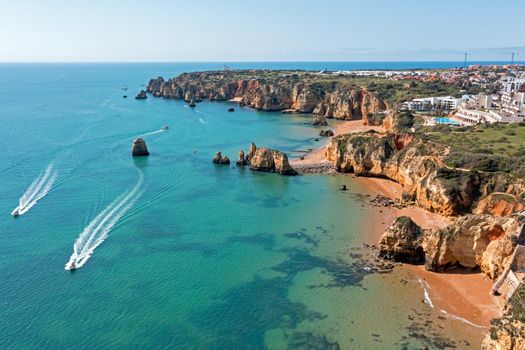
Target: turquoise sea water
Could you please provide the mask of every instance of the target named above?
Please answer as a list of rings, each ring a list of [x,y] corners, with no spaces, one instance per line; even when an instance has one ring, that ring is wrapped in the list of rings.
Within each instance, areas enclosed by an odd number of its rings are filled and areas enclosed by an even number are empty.
[[[433,346],[431,341],[414,335],[447,336],[463,347],[461,332],[431,330],[428,321],[433,313],[429,306],[421,302],[422,290],[417,280],[401,270],[390,274],[370,274],[368,252],[362,248],[369,210],[358,198],[362,191],[345,176],[314,176],[284,177],[231,166],[214,166],[210,161],[217,149],[235,159],[239,149],[247,150],[250,142],[286,151],[297,157],[298,151],[319,146],[314,139],[319,131],[308,124],[312,117],[259,112],[238,107],[233,114],[226,111],[231,104],[203,102],[194,109],[187,108],[183,102],[160,99],[134,100],[134,95],[153,76],[169,77],[185,71],[221,68],[222,64],[195,64],[54,64],[0,65],[0,241],[0,348],[18,349],[169,348],[186,349],[337,348],[388,349]],[[41,194],[49,183],[49,192],[19,218],[10,215],[27,188],[49,168],[53,167],[48,178],[32,188]],[[94,248],[91,257],[74,273],[63,269],[73,251],[73,244],[83,231],[85,249]],[[152,156],[135,160],[130,156],[131,140],[143,134]],[[337,191],[342,182],[348,184],[350,192]],[[169,124],[169,131],[154,132]],[[269,68],[281,68],[273,62]],[[313,68],[308,64],[296,68]]]

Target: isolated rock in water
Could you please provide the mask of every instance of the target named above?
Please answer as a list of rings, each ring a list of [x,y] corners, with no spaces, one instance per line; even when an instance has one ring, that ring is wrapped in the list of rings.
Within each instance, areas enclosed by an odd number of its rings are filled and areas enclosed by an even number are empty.
[[[328,124],[326,117],[325,117],[322,115],[316,115],[314,118],[314,120],[313,125],[318,126],[327,126]]]
[[[141,90],[136,96],[135,99],[146,99],[147,97],[146,91],[145,90]]]
[[[334,132],[331,130],[324,130],[324,129],[320,131],[319,135],[323,137],[329,137],[334,136]]]
[[[258,148],[250,162],[250,168],[255,171],[276,172],[282,175],[297,175],[297,173],[290,165],[287,156],[282,152],[274,150],[263,148]]]
[[[238,159],[236,163],[238,165],[246,165],[247,163],[246,158],[245,160],[245,155],[243,150],[241,150],[238,155]]]
[[[228,112],[233,112],[236,110],[232,107],[230,107],[229,109],[228,107]]]
[[[425,254],[419,240],[422,232],[419,226],[412,221],[409,217],[402,216],[395,219],[394,223],[384,232],[379,242],[380,256],[386,259],[413,264],[422,264],[425,260]]]
[[[135,156],[149,156],[149,154],[147,146],[145,142],[142,138],[138,138],[133,141],[132,146],[132,155]]]
[[[252,142],[249,149],[248,154],[246,156],[246,161],[249,163],[255,154],[257,149],[256,145]]]
[[[213,163],[218,164],[230,164],[230,160],[229,157],[225,156],[223,157],[220,151],[216,153],[212,161]]]

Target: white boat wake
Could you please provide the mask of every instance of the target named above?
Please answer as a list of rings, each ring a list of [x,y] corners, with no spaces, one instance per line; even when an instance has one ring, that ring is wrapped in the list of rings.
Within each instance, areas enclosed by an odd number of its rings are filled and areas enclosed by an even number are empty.
[[[164,132],[168,130],[165,129],[161,129],[151,132],[146,133],[141,135],[142,137],[144,136],[151,135]]]
[[[141,195],[139,191],[143,182],[143,173],[139,171],[139,179],[135,185],[130,191],[119,196],[94,218],[81,233],[75,242],[73,248],[73,252],[69,260],[65,266],[65,270],[73,270],[82,267],[87,261],[95,250],[107,237],[111,230],[118,221],[133,205]]]
[[[12,216],[17,216],[22,215],[29,211],[38,201],[48,194],[52,187],[58,176],[58,172],[54,168],[53,163],[50,163],[46,168],[44,172],[40,174],[38,178],[34,180],[19,200],[19,204],[12,212]]]

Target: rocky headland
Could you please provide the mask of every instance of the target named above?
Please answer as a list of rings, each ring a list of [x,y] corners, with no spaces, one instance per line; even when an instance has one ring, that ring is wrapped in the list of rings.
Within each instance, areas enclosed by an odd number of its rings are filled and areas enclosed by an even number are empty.
[[[325,118],[348,119],[362,119],[365,125],[372,124],[376,125],[381,124],[387,110],[387,103],[376,95],[365,88],[340,79],[332,79],[320,78],[316,73],[300,71],[280,71],[243,70],[239,71],[220,71],[185,73],[167,80],[161,77],[151,79],[146,90],[154,96],[159,97],[199,101],[206,99],[213,101],[225,101],[234,99],[242,105],[265,111],[284,111],[302,113],[313,113],[318,117],[320,125],[325,125]]]

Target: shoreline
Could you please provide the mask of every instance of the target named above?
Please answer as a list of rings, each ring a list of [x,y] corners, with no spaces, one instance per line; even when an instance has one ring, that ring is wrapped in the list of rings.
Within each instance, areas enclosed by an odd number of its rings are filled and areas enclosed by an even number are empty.
[[[421,283],[422,292],[438,316],[450,318],[464,323],[469,326],[479,329],[480,342],[490,327],[490,320],[501,315],[501,307],[499,299],[490,294],[493,281],[482,273],[461,269],[444,272],[434,272],[426,271],[423,265],[416,265],[402,264],[402,268],[414,275]],[[396,217],[404,215],[409,217],[424,229],[443,228],[450,224],[451,219],[417,207],[396,208],[392,207],[377,207],[373,206],[370,213],[371,217],[366,221],[373,223],[365,228],[366,235],[365,242],[371,245],[377,245],[383,232],[388,228]],[[340,174],[344,176],[352,176],[352,180],[365,190],[366,194],[383,196],[393,199],[398,199],[404,189],[400,184],[388,179],[369,177],[358,177],[348,174]],[[303,159],[294,159],[290,163],[293,167],[297,167],[299,173],[336,173],[335,169],[325,158],[326,145],[306,153]],[[360,120],[344,121],[331,128],[334,132],[334,136],[348,133],[372,130],[384,133],[383,127],[363,126]]]
[[[326,143],[325,145],[310,151],[304,155],[303,159],[294,159],[290,161],[290,165],[300,174],[317,173],[321,173],[328,174],[336,172],[334,168],[325,158],[325,153]],[[373,130],[379,132],[383,132],[386,130],[381,126],[373,126],[363,125],[361,120],[346,120],[331,126],[329,125],[324,128],[334,131],[334,137],[344,134],[362,132]],[[327,142],[330,140],[327,137]]]
[[[501,308],[497,298],[490,295],[493,282],[481,272],[475,272],[465,269],[458,269],[442,272],[433,272],[425,270],[424,265],[401,264],[403,268],[411,272],[421,281],[427,285],[426,290],[436,312],[444,316],[454,317],[464,319],[468,324],[480,328],[480,338],[489,328],[491,319],[500,316]],[[369,244],[377,244],[382,234],[390,225],[395,218],[402,215],[408,216],[424,229],[435,228],[442,228],[451,223],[449,219],[440,215],[415,207],[410,207],[399,209],[393,207],[381,208],[372,207],[372,218],[373,225],[369,230],[366,238]],[[398,198],[402,190],[402,186],[388,179],[357,177],[353,179],[371,194],[379,194],[393,199]]]

